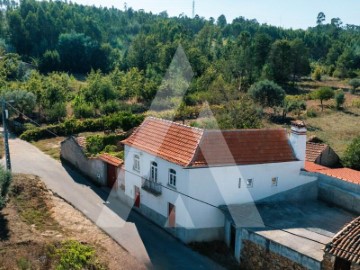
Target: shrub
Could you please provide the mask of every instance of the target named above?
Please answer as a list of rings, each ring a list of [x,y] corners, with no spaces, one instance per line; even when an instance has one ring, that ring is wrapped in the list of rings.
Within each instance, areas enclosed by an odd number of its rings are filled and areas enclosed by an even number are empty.
[[[100,112],[103,114],[108,115],[119,111],[120,109],[120,107],[117,101],[113,100],[112,100],[103,104],[100,108]]]
[[[105,269],[99,263],[96,258],[95,254],[95,250],[90,246],[80,243],[74,240],[62,241],[60,248],[55,248],[55,252],[54,256],[58,259],[58,263],[56,266],[56,270],[66,270],[71,269],[75,270],[86,269]]]
[[[353,91],[355,92],[358,87],[360,87],[360,79],[358,78],[353,78],[355,79],[351,79],[349,82],[349,85],[352,86]]]
[[[30,130],[27,130],[21,134],[20,138],[27,141],[36,141],[40,139],[50,138],[55,136],[55,134],[59,136],[67,136],[84,132],[93,131],[102,131],[106,129],[114,130],[120,128],[122,128],[125,132],[132,128],[138,126],[144,119],[143,115],[136,115],[129,113],[119,113],[113,115],[105,116],[101,118],[96,118],[83,120],[71,119],[66,120],[64,123],[54,125],[50,125],[34,128]]]
[[[95,114],[95,109],[93,105],[86,103],[79,103],[81,104],[76,104],[74,107],[74,116],[77,118],[89,118],[94,116]]]
[[[271,81],[266,80],[255,83],[251,86],[248,93],[252,99],[260,104],[265,107],[272,107],[279,106],[283,103],[285,96],[285,92],[280,86],[273,82]]]
[[[306,115],[311,118],[314,118],[318,116],[318,115],[317,111],[313,108],[311,108],[307,110]]]
[[[46,114],[50,122],[60,121],[62,119],[66,117],[67,113],[66,108],[66,104],[63,102],[59,102],[57,103],[56,103],[50,108],[46,110]]]
[[[317,66],[312,74],[312,79],[318,81],[320,81],[322,76],[322,71],[320,67],[318,66]]]
[[[12,177],[11,173],[5,169],[1,164],[0,166],[0,210],[4,208],[6,204],[6,200],[10,185]]]
[[[344,92],[340,89],[341,90],[336,91],[335,96],[336,107],[338,110],[342,107],[345,102],[345,96]]]
[[[359,136],[352,141],[346,150],[344,156],[343,161],[344,165],[351,168],[356,170],[360,170],[360,136]]]

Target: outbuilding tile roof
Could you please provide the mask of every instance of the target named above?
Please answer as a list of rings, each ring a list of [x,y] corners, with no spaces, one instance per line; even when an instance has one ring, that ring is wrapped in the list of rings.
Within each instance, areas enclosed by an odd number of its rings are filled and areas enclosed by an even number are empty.
[[[311,162],[315,162],[316,160],[321,154],[328,146],[325,144],[309,142],[307,142],[306,147],[306,160]]]
[[[360,264],[360,217],[358,217],[351,222],[340,231],[333,239],[331,243],[326,246],[325,251],[337,257],[339,257],[357,264]]]
[[[118,167],[123,164],[123,160],[110,155],[105,153],[104,153],[100,155],[99,154],[99,159],[103,160],[105,162],[114,166]]]
[[[209,166],[253,164],[283,162],[294,161],[296,158],[290,145],[287,136],[286,130],[282,129],[233,130],[229,131],[205,130],[191,127],[165,120],[149,117],[134,132],[130,137],[122,142],[126,145],[132,146],[159,157],[186,167],[196,167]]]
[[[357,184],[360,184],[360,171],[352,170],[354,169],[345,168],[341,168],[333,169],[316,164],[312,162],[306,161],[305,164],[305,170],[309,172],[313,172],[320,173],[325,175],[343,180],[349,182]]]

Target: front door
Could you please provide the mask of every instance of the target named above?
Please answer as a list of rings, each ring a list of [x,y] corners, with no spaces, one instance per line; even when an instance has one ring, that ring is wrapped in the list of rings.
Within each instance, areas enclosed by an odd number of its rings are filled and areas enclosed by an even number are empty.
[[[176,226],[176,218],[175,205],[174,205],[170,203],[168,205],[168,226],[172,228]]]
[[[134,196],[135,194],[134,201],[134,206],[138,208],[140,207],[140,188],[136,186],[134,186]]]
[[[107,186],[110,188],[112,188],[114,185],[116,181],[117,177],[117,168],[114,166],[110,164],[107,164]]]

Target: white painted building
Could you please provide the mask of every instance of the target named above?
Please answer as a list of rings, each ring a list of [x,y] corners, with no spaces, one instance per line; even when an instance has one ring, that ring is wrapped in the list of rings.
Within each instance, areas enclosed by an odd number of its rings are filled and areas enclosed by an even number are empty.
[[[306,142],[306,127],[299,122],[293,124],[289,139],[286,129],[237,130],[223,131],[203,130],[160,119],[150,117],[145,120],[128,139],[124,140],[125,150],[125,193],[138,210],[160,225],[165,227],[184,242],[224,239],[225,216],[219,207],[229,205],[251,203],[285,193],[299,187],[313,182],[317,178],[304,175],[301,171],[304,167]]]

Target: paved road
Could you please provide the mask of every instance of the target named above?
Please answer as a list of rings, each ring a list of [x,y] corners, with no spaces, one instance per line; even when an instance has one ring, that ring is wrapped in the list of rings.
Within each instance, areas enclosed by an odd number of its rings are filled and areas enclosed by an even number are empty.
[[[13,172],[38,175],[44,181],[48,188],[69,202],[83,213],[106,232],[132,255],[151,268],[158,269],[223,269],[207,258],[193,251],[152,223],[137,213],[127,208],[117,200],[109,198],[109,194],[106,190],[97,187],[92,184],[80,174],[48,156],[32,145],[19,139],[10,139],[10,149]]]

